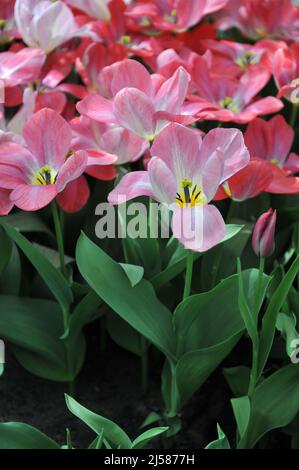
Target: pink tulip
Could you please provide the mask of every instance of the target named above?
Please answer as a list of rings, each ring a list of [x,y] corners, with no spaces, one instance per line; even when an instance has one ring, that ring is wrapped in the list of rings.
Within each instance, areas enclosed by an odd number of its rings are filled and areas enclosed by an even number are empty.
[[[15,0],[1,0],[0,7],[0,15],[1,23],[0,32],[0,44],[8,43],[14,38],[18,36],[18,32],[17,32],[15,23],[14,14],[14,10]]]
[[[46,58],[44,52],[40,49],[23,48],[18,52],[6,52],[0,53],[0,78],[6,87],[13,87],[19,85],[26,85],[36,80],[39,75]]]
[[[157,29],[163,31],[171,31],[182,32],[197,24],[206,15],[218,11],[226,5],[229,0],[153,0],[142,4],[133,5],[127,14],[130,17],[143,22],[147,21],[149,26],[151,25]]]
[[[121,127],[97,122],[83,116],[72,120],[70,124],[72,128],[73,132],[72,148],[75,150],[85,150],[89,155],[89,151],[94,156],[98,150],[100,157],[104,153],[111,154],[117,156],[116,164],[120,165],[138,160],[144,153],[149,146],[145,140],[133,133]]]
[[[253,40],[256,40],[265,38],[297,41],[299,38],[299,11],[298,7],[294,6],[292,0],[230,0],[227,5],[221,13],[221,18],[217,24],[217,27],[222,30],[226,30],[235,27],[241,30],[243,35]]]
[[[5,143],[0,146],[0,189],[11,190],[10,201],[19,208],[28,211],[35,211],[46,206],[59,195],[62,199],[62,194],[67,186],[79,178],[85,170],[88,164],[88,155],[83,151],[71,153],[71,129],[65,120],[53,110],[44,109],[31,117],[24,127],[23,132],[24,145],[11,142]],[[82,207],[82,202],[87,202],[79,200],[75,207]],[[75,193],[72,198],[76,199]]]
[[[67,4],[80,10],[88,15],[93,18],[101,20],[109,21],[110,17],[109,6],[110,0],[66,0]]]
[[[72,38],[82,36],[95,37],[88,25],[81,28],[77,26],[74,15],[65,3],[59,0],[55,1],[47,0],[16,0],[15,9],[15,18],[18,29],[25,43],[30,46],[39,48],[48,53]]]
[[[243,75],[240,79],[235,78],[221,77],[213,75],[211,56],[208,55],[204,56],[200,56],[195,60],[192,75],[193,82],[197,89],[199,97],[194,95],[190,98],[198,105],[199,109],[197,113],[198,118],[228,122],[230,121],[243,124],[249,122],[259,115],[270,114],[279,111],[283,106],[282,102],[276,98],[270,96],[259,99],[255,96],[264,88],[269,79],[269,73],[265,70],[252,70]]]
[[[104,68],[101,73],[99,79],[102,95],[91,94],[77,105],[78,111],[83,115],[100,122],[119,125],[149,141],[153,140],[169,122],[174,121],[185,124],[189,124],[195,121],[184,104],[187,95],[190,77],[183,68],[179,68],[171,78],[167,80],[159,75],[150,75],[146,68],[135,60],[127,59]]]
[[[244,144],[242,133],[236,129],[215,129],[208,133],[202,141],[199,132],[176,123],[172,123],[162,131],[156,139],[151,149],[152,157],[148,165],[148,171],[141,171],[129,173],[123,177],[120,183],[109,195],[108,199],[111,204],[118,204],[142,195],[150,196],[161,203],[166,204],[173,213],[172,226],[174,236],[180,240],[186,248],[196,251],[205,251],[217,244],[224,238],[226,231],[224,220],[217,208],[209,203],[215,195],[219,185],[246,165],[249,160],[249,154]]]
[[[276,219],[277,215],[275,210],[269,209],[266,213],[262,214],[257,221],[253,233],[252,242],[252,246],[254,251],[256,255],[264,258],[272,255],[274,251],[275,247],[275,235]]]
[[[0,216],[5,216],[9,214],[9,213],[12,209],[14,204],[10,199],[10,192],[9,190],[0,188]]]
[[[215,75],[233,77],[239,77],[250,70],[257,72],[260,70],[268,72],[268,79],[271,78],[273,65],[273,55],[280,47],[287,46],[282,42],[278,42],[267,40],[263,40],[259,41],[254,45],[225,40],[220,41],[212,40],[204,40],[202,42],[205,47],[212,52],[212,63],[211,72]]]
[[[269,184],[264,190],[268,192],[290,194],[299,193],[299,178],[291,176],[290,175],[299,171],[299,155],[290,152],[295,137],[295,133],[292,127],[285,121],[284,117],[279,115],[274,117],[269,122],[258,118],[250,123],[245,133],[245,141],[252,157],[268,161],[271,164],[270,169],[272,173],[272,179]]]
[[[299,102],[298,91],[299,84],[298,80],[299,74],[299,47],[298,43],[295,43],[288,48],[282,48],[278,50],[274,56],[273,67],[273,73],[276,84],[279,91],[278,93],[278,97],[284,97],[289,100],[297,103]]]

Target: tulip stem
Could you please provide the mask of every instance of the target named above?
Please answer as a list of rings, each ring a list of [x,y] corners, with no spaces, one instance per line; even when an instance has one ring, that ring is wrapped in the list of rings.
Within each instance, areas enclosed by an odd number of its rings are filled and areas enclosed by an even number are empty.
[[[261,305],[262,293],[263,278],[265,263],[265,258],[260,256],[259,267],[259,271],[257,283],[256,297],[255,301],[254,310],[253,314],[256,325],[256,329],[258,330],[258,316]],[[250,376],[250,380],[248,392],[248,396],[251,397],[255,389],[258,377],[258,370],[259,348],[259,341],[257,338],[257,341],[253,341],[252,348],[252,367]]]
[[[188,249],[187,253],[186,262],[186,269],[185,284],[183,296],[183,300],[184,300],[190,296],[191,288],[192,281],[193,267],[194,256],[192,251]]]
[[[290,124],[294,129],[297,119],[298,112],[299,108],[298,105],[294,104],[293,103],[291,114],[290,120]]]
[[[60,265],[62,272],[65,277],[67,276],[65,263],[64,244],[62,230],[61,222],[59,214],[57,205],[55,201],[53,201],[51,205],[52,213],[53,220],[55,229],[57,245],[59,254],[60,261]]]

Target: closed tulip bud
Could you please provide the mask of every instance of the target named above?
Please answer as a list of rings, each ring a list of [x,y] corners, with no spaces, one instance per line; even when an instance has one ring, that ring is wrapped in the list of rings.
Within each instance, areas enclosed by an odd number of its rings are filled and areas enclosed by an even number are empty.
[[[260,216],[256,223],[253,233],[252,241],[252,245],[253,249],[257,256],[263,257],[268,257],[272,255],[274,251],[275,247],[275,233],[276,219],[277,215],[275,210],[270,209]]]

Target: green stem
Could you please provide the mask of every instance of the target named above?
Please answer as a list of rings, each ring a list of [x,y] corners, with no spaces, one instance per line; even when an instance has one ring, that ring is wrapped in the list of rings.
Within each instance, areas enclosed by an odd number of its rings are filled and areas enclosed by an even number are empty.
[[[55,229],[57,245],[59,253],[60,262],[61,270],[64,276],[66,277],[67,275],[65,263],[64,244],[62,230],[61,221],[60,219],[57,205],[55,201],[53,201],[51,205],[52,213],[53,220]]]
[[[188,249],[187,253],[186,264],[186,271],[185,284],[183,296],[183,300],[184,300],[190,296],[192,279],[193,267],[194,256],[192,251]]]
[[[293,103],[292,108],[290,120],[290,122],[289,122],[292,127],[295,127],[296,122],[299,108],[298,105],[294,104]]]
[[[258,371],[259,349],[259,341],[253,342],[252,347],[252,367],[250,376],[250,380],[248,392],[248,396],[251,397],[255,389],[258,377]],[[258,328],[258,320],[259,312],[261,304],[262,290],[263,278],[265,263],[265,258],[260,257],[259,267],[259,271],[256,296],[253,314],[257,330]]]
[[[59,254],[61,271],[66,278],[67,276],[67,272],[65,262],[64,244],[63,237],[62,226],[57,205],[54,200],[51,205],[52,214],[55,230],[58,250]],[[67,366],[70,370],[71,366],[71,356],[69,347],[68,340],[65,342]],[[69,324],[69,311],[64,309],[63,314],[64,332],[68,328]],[[69,395],[74,397],[75,393],[75,381],[69,381]]]

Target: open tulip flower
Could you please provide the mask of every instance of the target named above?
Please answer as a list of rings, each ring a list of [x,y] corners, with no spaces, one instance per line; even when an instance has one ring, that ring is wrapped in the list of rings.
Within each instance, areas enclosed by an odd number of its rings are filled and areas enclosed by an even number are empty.
[[[199,96],[193,95],[189,98],[199,105],[200,109],[197,114],[198,118],[228,122],[233,122],[242,124],[247,123],[260,115],[273,113],[280,110],[283,106],[282,102],[274,97],[257,98],[256,96],[264,87],[270,78],[267,70],[249,71],[243,75],[240,79],[236,78],[223,77],[215,76],[211,68],[211,59],[208,54],[204,56],[200,56],[194,61],[193,66],[192,78]]]
[[[224,7],[229,0],[152,0],[143,4],[135,5],[128,11],[128,16],[140,21],[143,26],[151,26],[160,31],[174,31],[178,32],[185,31],[199,22],[204,16],[217,11]]]
[[[59,0],[55,1],[47,0],[16,0],[15,9],[15,17],[18,30],[26,44],[32,47],[41,48],[44,52],[49,53],[72,38],[81,36],[96,37],[88,25],[81,28],[76,24],[75,18],[72,12],[64,2]]]
[[[58,203],[65,209],[72,212],[81,208],[86,202],[90,194],[86,186],[86,182],[81,177],[89,163],[96,164],[92,159],[88,160],[88,155],[83,151],[72,152],[71,147],[72,132],[70,127],[65,120],[54,111],[49,109],[43,109],[30,118],[23,129],[24,146],[10,141],[0,146],[0,188],[10,191],[10,202],[24,211],[36,211],[47,205],[57,197]],[[68,185],[72,185],[73,191],[69,191]],[[110,158],[109,163],[113,162],[117,158]]]
[[[294,5],[292,0],[230,0],[221,13],[221,18],[217,25],[219,29],[224,30],[235,27],[239,29],[245,37],[255,40],[266,38],[272,39],[291,40],[295,41],[299,39],[299,15],[298,8]]]
[[[265,160],[271,163],[271,169],[273,177],[270,183],[265,189],[268,192],[285,194],[299,193],[299,177],[289,176],[293,173],[299,172],[299,155],[290,152],[293,143],[295,134],[293,129],[285,120],[282,116],[276,116],[269,121],[265,121],[258,118],[250,123],[244,135],[245,141],[252,157]]]
[[[194,251],[205,251],[216,245],[225,237],[226,231],[224,220],[216,207],[210,204],[220,184],[248,164],[249,156],[241,132],[235,129],[216,129],[207,134],[203,140],[198,132],[175,123],[168,126],[156,139],[151,150],[152,158],[148,165],[148,171],[130,173],[124,176],[119,184],[109,195],[109,203],[118,204],[142,195],[151,196],[156,200],[167,205],[173,211],[172,227],[174,236],[180,240],[186,247]]]
[[[84,150],[95,162],[98,156],[99,162],[107,159],[118,165],[136,161],[143,155],[148,147],[148,143],[143,139],[135,134],[121,127],[97,122],[83,116],[73,119],[70,123],[73,132],[72,147],[75,150]],[[102,180],[110,180],[116,177],[115,165],[102,165],[98,165],[90,166],[86,169],[86,173]]]
[[[298,43],[293,43],[290,47],[286,48],[281,48],[276,52],[274,56],[273,67],[273,73],[274,77],[278,90],[278,97],[284,97],[290,101],[297,103],[299,102],[298,94],[299,80],[299,47]]]
[[[190,79],[188,74],[183,68],[179,68],[173,76],[167,80],[161,75],[150,75],[144,66],[133,60],[127,59],[104,68],[100,75],[101,87],[103,96],[92,94],[83,99],[77,106],[78,111],[83,115],[100,122],[117,124],[133,132],[151,142],[159,132],[171,121],[189,124],[196,120],[188,112],[188,107],[183,106],[187,95]]]

